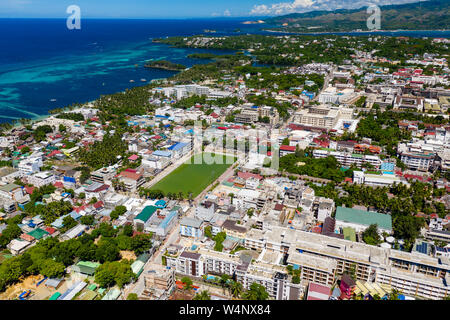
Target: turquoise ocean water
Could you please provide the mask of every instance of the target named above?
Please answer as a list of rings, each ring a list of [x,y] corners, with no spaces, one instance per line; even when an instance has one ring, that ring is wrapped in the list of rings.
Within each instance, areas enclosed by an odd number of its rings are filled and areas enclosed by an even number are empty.
[[[67,30],[65,19],[0,19],[0,99],[0,122],[23,118],[35,118],[47,114],[48,110],[66,106],[72,103],[91,101],[103,94],[114,93],[135,86],[142,85],[151,80],[169,77],[176,72],[144,68],[146,60],[169,60],[189,67],[197,63],[207,63],[209,60],[188,59],[187,54],[206,51],[199,49],[172,48],[162,44],[152,43],[153,38],[172,36],[186,36],[204,34],[204,29],[217,30],[213,35],[233,35],[249,33],[272,34],[260,31],[261,25],[242,25],[243,19],[202,19],[180,20],[98,20],[92,19],[82,20],[81,30]],[[449,33],[428,32],[408,32],[409,36],[449,37]],[[207,50],[218,54],[224,52]]]

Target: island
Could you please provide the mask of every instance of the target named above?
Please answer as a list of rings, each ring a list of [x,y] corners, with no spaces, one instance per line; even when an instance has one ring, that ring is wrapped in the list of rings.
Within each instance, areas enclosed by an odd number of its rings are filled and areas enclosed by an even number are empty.
[[[186,57],[190,58],[195,59],[212,59],[217,57],[217,55],[216,54],[208,53],[192,53],[194,54],[190,54]]]
[[[163,60],[156,60],[158,61],[153,61],[146,63],[144,67],[149,68],[163,69],[165,70],[178,71],[186,69],[186,66],[185,66],[181,64],[177,64],[169,61]]]

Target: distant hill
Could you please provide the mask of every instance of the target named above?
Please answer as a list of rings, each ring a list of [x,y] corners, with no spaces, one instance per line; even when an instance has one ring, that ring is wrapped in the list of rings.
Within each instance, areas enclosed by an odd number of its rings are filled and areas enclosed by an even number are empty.
[[[367,20],[369,16],[367,6],[359,9],[341,9],[333,11],[314,11],[303,13],[295,13],[266,19],[264,22],[278,26],[270,30],[297,32],[316,32],[339,31],[367,30]],[[381,30],[435,30],[450,29],[450,0],[431,0],[407,4],[380,6],[381,12]]]

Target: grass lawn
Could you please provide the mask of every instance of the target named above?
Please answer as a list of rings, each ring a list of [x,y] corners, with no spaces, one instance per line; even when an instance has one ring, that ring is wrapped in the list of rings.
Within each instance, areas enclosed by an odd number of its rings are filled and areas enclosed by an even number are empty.
[[[189,160],[180,166],[163,179],[150,188],[153,190],[160,190],[167,194],[168,192],[177,193],[181,191],[186,197],[190,191],[194,198],[229,168],[232,164],[227,164],[226,158],[231,159],[234,157],[226,156],[222,156],[223,164],[206,164],[203,160],[203,164],[194,164],[194,156]],[[211,154],[213,157],[218,155]]]

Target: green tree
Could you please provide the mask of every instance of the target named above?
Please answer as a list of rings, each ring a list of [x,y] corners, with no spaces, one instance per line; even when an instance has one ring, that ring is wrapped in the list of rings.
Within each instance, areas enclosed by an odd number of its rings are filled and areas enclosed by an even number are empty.
[[[194,298],[192,299],[195,300],[211,300],[211,297],[208,291],[206,290],[204,290],[196,294]]]
[[[187,291],[191,290],[193,287],[193,282],[190,278],[185,276],[181,279],[181,283],[182,281],[184,285],[184,289]]]
[[[377,224],[371,224],[369,227],[364,230],[362,234],[364,242],[371,245],[377,245],[381,242],[381,238],[378,232]]]
[[[65,268],[64,264],[55,261],[51,259],[45,259],[40,268],[40,272],[41,274],[50,278],[55,278],[63,276],[65,272]]]
[[[220,279],[220,283],[223,289],[224,290],[226,289],[224,288],[228,285],[228,281],[229,281],[231,277],[227,274],[222,274],[224,275],[221,275]]]
[[[270,297],[266,290],[264,286],[255,282],[253,283],[252,283],[250,287],[243,295],[243,299],[248,300],[266,300]]]
[[[110,261],[109,262],[117,260],[120,258],[120,251],[118,247],[114,241],[105,239],[102,238],[99,242],[96,252],[96,260],[102,263],[106,262]]]
[[[241,295],[243,291],[243,287],[242,283],[241,283],[237,281],[232,281],[230,285],[230,290],[233,297],[239,298]]]
[[[138,297],[139,296],[135,293],[131,293],[127,296],[127,300],[139,300]]]
[[[85,225],[93,225],[95,220],[93,215],[85,215],[80,218],[80,222]]]

